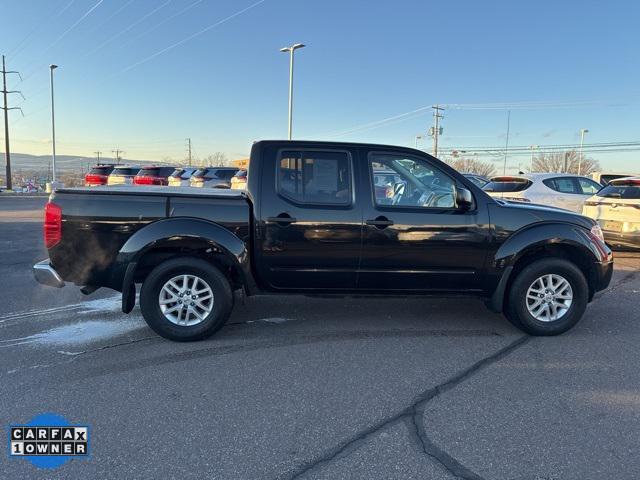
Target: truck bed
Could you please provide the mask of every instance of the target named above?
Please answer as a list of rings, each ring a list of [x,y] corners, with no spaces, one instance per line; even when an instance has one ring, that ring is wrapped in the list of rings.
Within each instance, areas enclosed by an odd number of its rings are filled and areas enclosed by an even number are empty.
[[[65,278],[79,285],[100,285],[118,289],[117,278],[110,269],[124,244],[139,230],[148,225],[166,218],[182,217],[199,219],[220,225],[248,243],[250,216],[250,206],[245,192],[233,190],[177,187],[108,186],[110,187],[68,188],[60,189],[51,194],[50,201],[62,208],[62,240],[49,251],[52,266]]]

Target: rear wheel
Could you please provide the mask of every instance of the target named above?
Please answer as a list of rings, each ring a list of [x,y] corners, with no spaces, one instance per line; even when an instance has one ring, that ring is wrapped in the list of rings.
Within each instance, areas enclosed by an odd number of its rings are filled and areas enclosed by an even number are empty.
[[[216,267],[205,261],[190,257],[180,257],[163,262],[150,273],[143,283],[140,298],[142,314],[150,328],[163,337],[176,341],[192,341],[204,339],[212,335],[224,325],[231,312],[233,300],[231,288],[226,278]]]
[[[572,328],[583,316],[588,300],[588,284],[581,270],[573,263],[557,258],[545,258],[532,263],[523,269],[514,280],[509,291],[506,312],[507,317],[515,326],[532,335],[541,336],[558,335]]]

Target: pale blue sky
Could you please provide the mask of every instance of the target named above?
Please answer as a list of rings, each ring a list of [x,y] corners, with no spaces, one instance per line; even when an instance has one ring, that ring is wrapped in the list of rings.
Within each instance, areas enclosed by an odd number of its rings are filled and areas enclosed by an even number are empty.
[[[429,108],[371,128],[359,127],[437,103],[449,104],[518,104],[511,110],[511,145],[545,145],[578,143],[580,127],[589,129],[585,143],[640,141],[639,100],[640,65],[638,59],[640,6],[632,1],[359,1],[258,0],[5,0],[0,3],[4,23],[0,35],[0,53],[7,54],[8,69],[21,71],[25,81],[11,77],[9,88],[22,90],[27,100],[14,96],[13,103],[22,106],[26,116],[11,112],[13,151],[42,154],[50,151],[50,117],[48,64],[55,63],[58,152],[89,156],[97,149],[108,155],[115,146],[126,151],[125,158],[182,160],[186,151],[186,137],[191,137],[196,156],[223,150],[231,159],[246,156],[254,139],[286,137],[287,120],[288,58],[278,48],[298,41],[309,45],[296,53],[294,132],[295,138],[330,139],[413,145],[416,134],[424,134],[432,120]],[[496,146],[505,143],[506,109],[449,108],[445,113],[443,147]],[[607,169],[640,169],[639,152],[593,153]],[[514,168],[528,158],[514,156],[508,163]],[[522,102],[543,102],[540,108],[522,108]],[[428,137],[419,146],[431,146]]]

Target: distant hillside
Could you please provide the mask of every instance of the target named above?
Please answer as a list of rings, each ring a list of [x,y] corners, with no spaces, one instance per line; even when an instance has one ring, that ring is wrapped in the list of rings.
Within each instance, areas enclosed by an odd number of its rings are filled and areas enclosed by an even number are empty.
[[[11,153],[11,161],[12,171],[17,174],[21,171],[40,171],[47,172],[51,159],[51,155],[41,155],[41,156],[19,153]],[[88,163],[91,166],[97,163],[95,157],[86,157],[66,155],[56,155],[56,168],[58,172],[77,172],[82,169],[86,169]],[[136,164],[143,163],[154,163],[161,164],[164,162],[152,160],[132,160],[122,159],[121,163],[132,163]],[[0,154],[0,165],[3,174],[5,166],[4,154]],[[113,162],[113,159],[109,158],[100,161],[107,163]]]

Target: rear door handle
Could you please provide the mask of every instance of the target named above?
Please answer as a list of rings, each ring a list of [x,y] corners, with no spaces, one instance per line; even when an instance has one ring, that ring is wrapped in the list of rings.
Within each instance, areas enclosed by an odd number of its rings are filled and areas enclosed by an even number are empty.
[[[286,213],[282,213],[275,217],[268,217],[267,219],[267,223],[273,223],[278,224],[284,226],[296,222],[296,218],[292,217]]]
[[[367,225],[375,226],[376,228],[383,229],[394,224],[394,222],[386,217],[384,216],[379,216],[374,219],[365,220]]]

